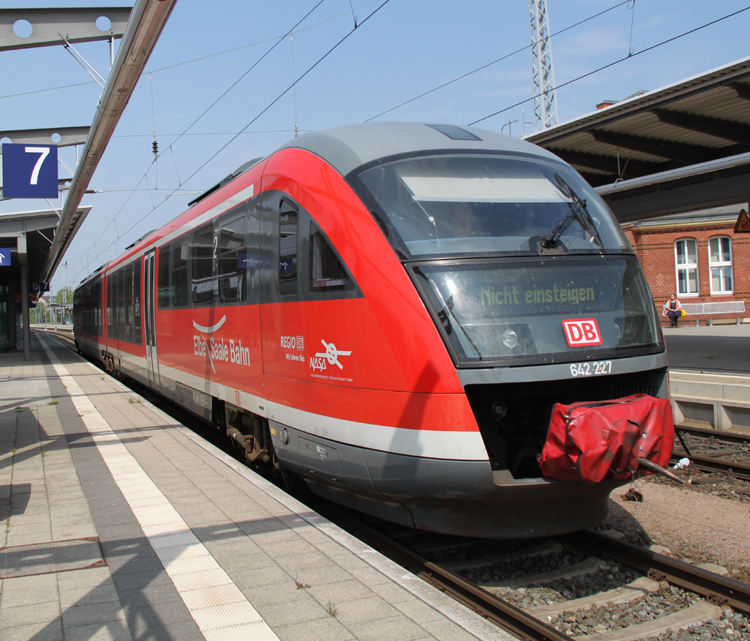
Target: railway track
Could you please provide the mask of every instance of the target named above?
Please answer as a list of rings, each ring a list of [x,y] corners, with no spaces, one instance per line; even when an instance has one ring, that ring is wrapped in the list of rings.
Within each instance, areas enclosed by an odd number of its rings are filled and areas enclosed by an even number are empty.
[[[672,459],[676,461],[687,456],[697,468],[707,472],[717,472],[726,474],[750,482],[750,436],[729,432],[725,432],[685,426],[676,426],[676,431],[679,444],[675,448]]]
[[[591,532],[581,532],[550,540],[507,543],[475,541],[407,530],[407,543],[397,541],[390,524],[376,527],[367,524],[360,516],[308,494],[300,498],[314,509],[427,582],[514,636],[535,641],[626,641],[659,636],[668,630],[683,629],[725,616],[729,609],[741,613],[737,635],[725,638],[750,639],[750,586],[609,536]],[[543,604],[521,605],[531,586],[564,585],[596,572],[616,572],[616,565],[629,568],[624,574],[628,580],[605,590],[593,590],[582,596],[570,591],[569,597]],[[518,559],[557,554],[564,548],[569,564],[529,574],[500,578],[485,569]],[[635,608],[640,602],[644,607],[666,610],[663,617],[629,625],[613,619],[612,626],[592,625],[594,631],[582,632],[591,613],[603,608],[613,613],[619,608]],[[192,425],[200,421],[136,384],[132,388],[202,434],[217,437],[216,430]],[[668,590],[670,598],[680,606],[662,607],[658,600]],[[54,333],[60,341],[74,349],[72,337]],[[226,450],[232,450],[228,438],[214,443]],[[743,445],[743,438],[731,433],[726,439]],[[702,430],[715,439],[721,439],[724,434]],[[499,555],[489,551],[498,544],[503,550]]]
[[[358,517],[336,506],[315,504],[315,509],[434,586],[515,636],[526,639],[541,640],[577,639],[581,641],[632,641],[702,624],[714,619],[725,618],[729,610],[741,613],[739,627],[745,626],[750,636],[750,586],[609,536],[588,531],[531,543],[485,542],[406,531],[396,532],[395,539],[405,538],[409,543],[395,541],[391,525],[369,526]],[[632,580],[607,590],[598,590],[585,596],[542,605],[521,605],[531,586],[571,582],[589,573],[613,571],[614,564],[627,567]],[[659,610],[665,594],[676,604],[667,609],[662,617],[617,628],[616,620],[610,629],[594,626],[596,632],[576,633],[575,628],[597,609],[646,607]],[[510,564],[523,557],[542,557],[554,554],[570,558],[572,562],[563,567],[550,568],[543,561],[539,565],[547,569],[536,574],[503,578],[486,569],[505,562]],[[503,553],[497,554],[487,551],[496,543]],[[454,558],[448,561],[437,561],[438,557]],[[564,547],[575,550],[561,553]],[[573,629],[567,622],[573,620]]]

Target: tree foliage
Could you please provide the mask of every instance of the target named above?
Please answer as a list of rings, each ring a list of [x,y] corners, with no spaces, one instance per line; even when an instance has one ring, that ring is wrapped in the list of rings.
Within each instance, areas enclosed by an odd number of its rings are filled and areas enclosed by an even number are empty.
[[[73,296],[74,292],[72,287],[68,286],[59,289],[56,293],[54,297],[54,303],[73,303]]]

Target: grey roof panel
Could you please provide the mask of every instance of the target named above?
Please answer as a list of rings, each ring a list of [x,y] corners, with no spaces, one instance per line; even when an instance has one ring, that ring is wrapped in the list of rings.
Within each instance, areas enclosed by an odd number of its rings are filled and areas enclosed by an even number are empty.
[[[425,151],[462,150],[485,151],[501,151],[536,155],[552,159],[558,159],[552,153],[522,140],[488,130],[465,127],[459,128],[476,136],[480,140],[456,140],[434,128],[433,123],[404,122],[385,122],[350,125],[319,131],[294,138],[280,148],[306,149],[324,159],[345,176],[356,168],[377,160],[394,156]]]

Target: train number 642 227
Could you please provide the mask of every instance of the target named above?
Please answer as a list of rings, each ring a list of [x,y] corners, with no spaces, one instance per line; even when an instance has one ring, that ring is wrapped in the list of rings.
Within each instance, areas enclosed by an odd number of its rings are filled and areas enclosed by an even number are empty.
[[[575,377],[586,376],[591,376],[609,374],[612,372],[612,361],[599,361],[597,362],[575,363],[570,365],[571,374]]]

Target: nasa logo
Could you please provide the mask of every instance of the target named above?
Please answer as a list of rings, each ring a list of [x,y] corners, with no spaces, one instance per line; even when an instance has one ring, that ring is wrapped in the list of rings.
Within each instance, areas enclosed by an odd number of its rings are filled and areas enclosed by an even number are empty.
[[[601,345],[603,341],[596,320],[592,318],[590,319],[573,319],[563,320],[562,323],[568,345],[572,347],[596,345]]]
[[[310,357],[309,364],[313,371],[324,371],[326,368],[326,359],[322,357],[319,357]]]

